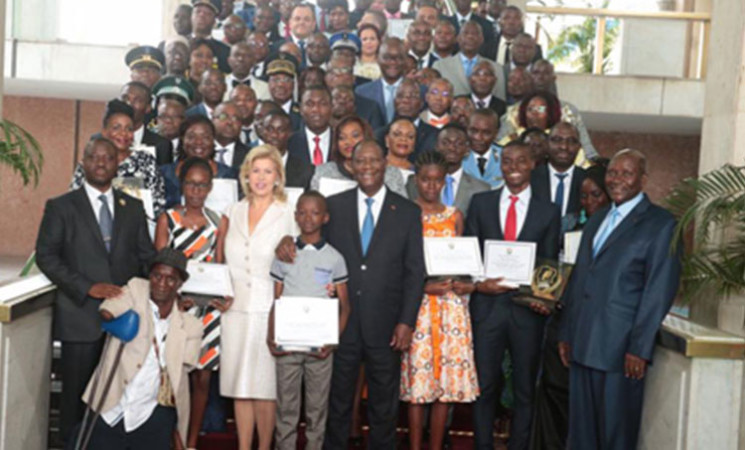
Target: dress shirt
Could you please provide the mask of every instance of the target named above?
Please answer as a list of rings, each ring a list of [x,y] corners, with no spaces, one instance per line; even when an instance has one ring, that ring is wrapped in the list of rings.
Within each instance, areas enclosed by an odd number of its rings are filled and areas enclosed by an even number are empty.
[[[644,198],[644,193],[642,191],[633,198],[619,205],[613,204],[598,229],[593,239],[593,248],[594,250],[600,236],[606,234],[606,240],[612,233],[614,229],[618,227],[625,218]],[[605,228],[609,225],[609,220],[614,211],[618,211],[619,215],[618,219],[615,221],[614,228],[606,233]]]
[[[213,119],[213,108],[211,108],[205,103],[207,102],[202,102],[207,113],[207,117],[211,120]]]
[[[255,77],[259,77],[263,74],[264,70],[264,66],[265,62],[261,61],[256,63],[252,69],[252,73]]]
[[[226,80],[226,84],[229,92],[235,87],[233,83],[244,84],[250,87],[253,80],[252,76],[249,72],[249,75],[241,79],[239,79],[232,73],[227,76]]]
[[[374,224],[377,224],[385,197],[386,193],[386,188],[384,184],[379,191],[372,196],[374,200],[371,206],[371,210]],[[367,211],[367,205],[365,201],[368,197],[359,187],[357,191],[358,203],[359,232],[361,233]]]
[[[566,213],[566,212],[570,195],[570,189],[572,181],[574,169],[574,164],[567,171],[563,173],[567,175],[564,179],[564,189],[563,200],[561,208],[561,212],[562,218]],[[562,173],[555,170],[551,164],[547,164],[549,173],[551,197],[550,198],[551,202],[553,202],[555,198],[557,188],[559,183],[559,179],[556,175]]]
[[[516,236],[519,237],[527,215],[530,199],[532,194],[530,185],[525,189],[517,194],[518,200],[515,205],[517,220]],[[500,197],[500,224],[503,231],[505,229],[507,213],[511,203],[510,196],[516,194],[512,194],[509,189],[505,186],[502,190]]]
[[[178,150],[179,141],[179,137],[176,137],[171,140],[173,152],[173,157],[174,163],[177,159],[178,157],[177,148]]]
[[[214,159],[216,162],[220,162],[218,150],[227,149],[223,156],[224,160],[223,163],[228,166],[232,166],[233,159],[235,154],[235,142],[231,142],[230,144],[223,146],[219,142],[215,140],[214,143],[215,146]]]
[[[323,162],[328,162],[329,153],[329,145],[331,137],[331,128],[329,127],[323,132],[319,135],[314,134],[311,130],[306,127],[306,138],[308,145],[309,156],[311,163],[314,159],[315,139],[316,136],[320,137],[319,145],[323,156]]]
[[[395,13],[392,13],[388,12],[384,7],[383,11],[384,15],[385,15],[386,19],[390,20],[393,19],[401,19],[402,14],[400,10]]]
[[[383,91],[384,103],[387,105],[389,101],[393,102],[394,99],[389,99],[388,86],[394,86],[394,97],[395,99],[395,93],[398,89],[404,77],[399,78],[394,84],[389,84],[381,77],[380,79],[382,83]],[[394,114],[395,116],[395,111]]]
[[[293,100],[291,99],[281,105],[282,109],[288,114],[292,113],[291,112],[292,104]]]
[[[479,109],[478,102],[483,102],[484,105],[483,108],[489,108],[490,103],[492,98],[492,95],[490,94],[482,99],[480,99],[474,94],[472,94],[471,97],[472,100],[477,109]]]
[[[505,61],[506,52],[508,42],[510,45],[510,52],[512,52],[511,44],[513,40],[508,40],[503,34],[499,40],[496,62],[503,65],[506,65],[507,61]]]
[[[472,19],[472,12],[470,12],[465,16],[461,15],[460,13],[456,11],[456,19],[460,27],[461,26],[465,23]]]
[[[417,62],[417,68],[420,69],[427,67],[427,64],[431,51],[427,51],[427,52],[424,56],[420,57],[412,50],[409,50],[408,55],[413,57]]]
[[[465,53],[459,52],[458,54],[460,58],[464,71],[466,78],[470,77],[470,73],[468,67],[470,62],[470,71],[474,70],[473,69],[479,61],[478,58],[478,54],[471,58],[466,57]]]
[[[137,147],[141,145],[144,134],[145,127],[144,124],[142,126],[133,132],[133,136],[132,147]]]
[[[166,367],[166,337],[169,326],[170,317],[161,318],[156,303],[149,301],[153,315],[154,337],[157,343],[153,343],[141,367],[127,386],[117,406],[102,414],[102,418],[109,426],[114,427],[123,419],[125,432],[132,432],[145,423],[150,417],[158,404],[157,400],[160,383],[160,375],[161,367]],[[158,345],[158,354],[156,357],[155,345]],[[174,303],[173,308],[177,307]]]
[[[106,202],[111,214],[113,221],[114,215],[114,200],[113,191],[110,186],[107,191],[103,192],[93,187],[86,181],[84,181],[83,185],[88,198],[94,213],[97,222],[100,222],[100,212],[101,202],[98,197],[102,194],[106,196]]]
[[[283,167],[287,167],[288,155],[289,152],[287,151],[281,154],[282,162]]]
[[[463,170],[462,166],[452,174],[446,174],[446,180],[448,176],[453,178],[452,188],[453,202],[454,203],[457,196],[458,188],[463,174]],[[441,192],[441,198],[444,203],[444,194],[446,182]]]

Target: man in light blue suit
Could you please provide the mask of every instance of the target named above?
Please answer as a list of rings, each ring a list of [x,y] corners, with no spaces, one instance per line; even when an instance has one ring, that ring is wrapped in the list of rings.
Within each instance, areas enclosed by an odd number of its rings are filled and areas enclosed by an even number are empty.
[[[357,95],[371,100],[375,102],[388,123],[392,121],[395,115],[394,100],[396,92],[403,78],[404,58],[406,53],[403,42],[397,38],[385,38],[381,44],[379,51],[378,61],[382,75],[380,79],[359,86],[354,90]]]
[[[463,170],[469,175],[475,178],[488,183],[494,189],[501,187],[503,183],[503,178],[500,163],[502,149],[494,143],[499,127],[499,118],[492,109],[484,108],[475,111],[470,117],[467,131],[471,150],[463,161]]]
[[[670,247],[676,224],[674,217],[667,211],[651,203],[642,191],[647,179],[645,157],[640,151],[626,149],[616,154],[609,164],[606,176],[606,185],[613,202],[610,207],[593,215],[585,226],[575,268],[562,300],[565,307],[561,319],[559,352],[563,363],[570,366],[570,388],[569,447],[574,450],[595,449],[636,449],[643,402],[644,378],[652,357],[657,332],[674,299],[679,286],[680,268],[679,255],[672,253]]]

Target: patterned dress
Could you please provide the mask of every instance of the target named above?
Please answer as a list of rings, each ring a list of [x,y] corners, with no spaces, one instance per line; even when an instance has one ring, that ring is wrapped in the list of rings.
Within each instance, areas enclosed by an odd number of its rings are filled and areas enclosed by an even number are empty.
[[[432,403],[436,401],[464,403],[473,402],[479,393],[473,346],[471,323],[468,305],[468,297],[460,297],[451,291],[442,296],[429,295],[425,293],[418,315],[410,350],[402,355],[400,399],[413,404]],[[444,212],[433,214],[422,214],[424,237],[452,237],[456,235],[456,207],[447,207]]]
[[[210,262],[214,261],[216,253],[218,228],[220,220],[220,216],[212,210],[205,208],[203,213],[207,220],[207,224],[197,229],[192,229],[184,226],[181,207],[166,210],[166,215],[168,220],[169,238],[168,246],[181,251],[190,259],[202,262]],[[197,365],[198,369],[217,370],[219,361],[220,347],[220,312],[212,306],[195,306],[188,311],[203,322],[203,334],[200,357]]]

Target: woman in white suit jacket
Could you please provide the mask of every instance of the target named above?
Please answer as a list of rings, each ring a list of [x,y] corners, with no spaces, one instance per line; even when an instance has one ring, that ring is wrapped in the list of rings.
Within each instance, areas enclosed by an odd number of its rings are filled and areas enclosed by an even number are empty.
[[[241,167],[240,181],[246,197],[231,207],[228,213],[229,226],[225,241],[225,258],[230,270],[235,296],[233,306],[223,315],[222,322],[220,384],[221,395],[234,398],[235,416],[240,449],[251,449],[254,425],[258,427],[259,448],[269,450],[275,421],[276,396],[275,363],[266,343],[269,312],[273,301],[273,283],[269,274],[275,248],[283,236],[296,234],[292,207],[287,203],[284,190],[285,176],[281,157],[277,149],[269,145],[262,145],[251,150]]]

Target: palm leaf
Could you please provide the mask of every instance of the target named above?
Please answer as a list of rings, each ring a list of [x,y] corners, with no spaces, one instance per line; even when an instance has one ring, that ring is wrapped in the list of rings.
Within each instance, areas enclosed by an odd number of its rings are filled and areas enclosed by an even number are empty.
[[[43,164],[43,155],[38,141],[28,132],[13,122],[5,120],[0,120],[0,129],[2,129],[2,134],[3,140],[0,140],[0,166],[5,166],[10,168],[14,172],[21,176],[24,185],[28,185],[32,180],[36,187]]]

